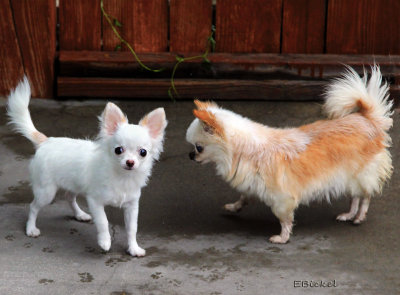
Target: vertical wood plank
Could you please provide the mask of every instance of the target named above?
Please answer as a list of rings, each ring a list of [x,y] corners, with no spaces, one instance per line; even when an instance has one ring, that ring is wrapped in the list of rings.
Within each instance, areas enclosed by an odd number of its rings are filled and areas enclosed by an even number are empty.
[[[282,53],[323,53],[324,49],[325,18],[326,10],[325,0],[284,0],[283,9],[282,43]]]
[[[163,52],[167,51],[168,43],[168,0],[154,0],[150,1],[146,0],[135,0],[134,3],[133,13],[134,41],[134,47],[137,52]]]
[[[60,50],[101,50],[101,19],[100,0],[60,0],[59,7],[59,22],[60,26],[59,31],[59,44]]]
[[[184,1],[174,0],[170,0],[170,52],[202,52],[205,50],[207,43],[207,39],[211,32],[212,18],[212,0],[188,0]]]
[[[133,14],[134,10],[134,0],[104,0],[104,8],[106,12],[111,17],[117,19],[122,25],[122,27],[117,27],[118,30],[122,37],[130,44],[134,47],[134,33],[135,31]],[[103,50],[107,51],[111,51],[115,50],[116,46],[120,44],[119,39],[115,35],[106,19],[103,16],[102,21]],[[121,50],[126,51],[129,49],[124,45],[122,45]]]
[[[384,1],[378,0],[359,0],[355,1],[341,0],[331,0],[328,5],[327,26],[327,53],[362,54],[400,54],[400,19],[399,15],[400,7],[400,1],[396,0],[388,0]]]
[[[56,9],[55,0],[38,0],[34,1],[14,0],[11,3],[14,16],[15,27],[26,73],[31,83],[32,95],[34,97],[49,98],[53,97],[54,73],[54,68],[56,44]]]
[[[0,96],[4,96],[8,95],[10,90],[16,86],[18,82],[23,76],[24,73],[22,60],[15,30],[11,7],[9,1],[1,0],[0,3],[0,45],[1,43],[0,49]]]
[[[216,51],[220,52],[267,53],[278,53],[280,50],[280,39],[282,12],[282,0],[271,0],[267,1],[251,0],[218,0],[216,6]]]

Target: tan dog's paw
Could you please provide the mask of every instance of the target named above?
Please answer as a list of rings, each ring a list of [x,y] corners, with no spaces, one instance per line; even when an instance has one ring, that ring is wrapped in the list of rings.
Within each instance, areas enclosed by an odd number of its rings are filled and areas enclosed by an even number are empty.
[[[272,243],[279,244],[283,244],[287,243],[289,239],[287,238],[288,239],[284,239],[279,235],[275,235],[271,237],[270,237],[269,241]]]
[[[239,206],[236,206],[236,203],[228,203],[230,204],[226,204],[223,206],[223,210],[224,209],[227,211],[235,213],[239,212],[242,209],[237,207]]]
[[[365,218],[355,218],[353,222],[353,224],[358,225],[359,225],[365,221],[367,219]]]
[[[336,218],[337,221],[344,221],[342,222],[351,220],[355,217],[348,213],[341,213],[343,214],[339,214]]]

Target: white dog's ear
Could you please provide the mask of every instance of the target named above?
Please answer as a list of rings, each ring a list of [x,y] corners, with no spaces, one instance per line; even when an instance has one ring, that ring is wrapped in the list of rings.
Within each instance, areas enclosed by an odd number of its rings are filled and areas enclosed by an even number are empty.
[[[105,136],[108,135],[113,135],[117,130],[119,126],[125,123],[128,123],[128,120],[119,107],[114,104],[110,102],[108,102],[100,118],[100,129],[101,135]]]
[[[140,120],[139,125],[144,127],[148,129],[151,136],[153,140],[158,140],[163,138],[165,128],[166,128],[167,124],[166,115],[164,109],[165,108],[157,108],[148,114]]]

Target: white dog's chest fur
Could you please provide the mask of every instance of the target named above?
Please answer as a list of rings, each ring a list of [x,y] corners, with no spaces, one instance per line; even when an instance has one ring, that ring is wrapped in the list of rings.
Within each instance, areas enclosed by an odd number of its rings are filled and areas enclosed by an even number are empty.
[[[105,187],[100,191],[93,195],[87,196],[94,198],[102,203],[102,204],[117,207],[122,207],[126,203],[130,202],[136,199],[140,198],[141,187],[134,184],[133,185],[134,181],[129,182],[131,183],[124,182],[119,185],[114,185]]]

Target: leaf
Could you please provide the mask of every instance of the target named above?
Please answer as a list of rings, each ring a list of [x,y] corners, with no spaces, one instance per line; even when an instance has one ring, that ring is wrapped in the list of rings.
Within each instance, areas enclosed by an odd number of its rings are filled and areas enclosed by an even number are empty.
[[[211,64],[211,62],[207,57],[203,57],[203,63],[207,64]]]
[[[120,51],[122,47],[121,44],[117,44],[114,49],[114,51]]]
[[[113,21],[114,23],[114,25],[121,28],[122,26],[122,25],[115,17]]]
[[[183,62],[184,61],[184,57],[177,55],[175,57],[178,62]]]
[[[211,45],[211,48],[213,52],[215,51],[216,43],[215,39],[212,37],[211,38],[210,36],[209,41]]]

